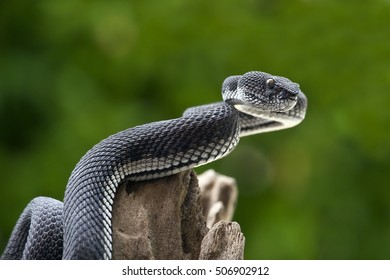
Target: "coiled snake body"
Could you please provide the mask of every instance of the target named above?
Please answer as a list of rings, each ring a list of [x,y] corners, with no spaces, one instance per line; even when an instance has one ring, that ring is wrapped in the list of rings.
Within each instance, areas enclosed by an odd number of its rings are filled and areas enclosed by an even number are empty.
[[[111,259],[112,248],[111,210],[117,186],[124,180],[145,180],[167,176],[216,160],[226,155],[235,148],[241,136],[282,129],[294,126],[301,122],[305,115],[307,104],[306,98],[300,90],[298,85],[283,77],[275,76],[262,72],[249,72],[243,75],[227,77],[222,86],[223,102],[190,108],[180,118],[147,124],[128,129],[108,137],[96,145],[83,156],[73,171],[68,182],[63,203],[50,198],[40,197],[33,199],[20,216],[2,256],[3,259]]]

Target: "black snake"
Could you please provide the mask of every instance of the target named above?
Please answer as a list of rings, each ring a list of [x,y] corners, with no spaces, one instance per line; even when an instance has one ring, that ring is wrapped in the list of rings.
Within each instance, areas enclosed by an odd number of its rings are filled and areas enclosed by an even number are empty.
[[[284,77],[274,76],[267,73],[253,71],[242,75],[228,77],[222,84],[222,94],[225,101],[187,109],[180,118],[141,125],[117,133],[101,141],[84,155],[74,169],[67,184],[63,203],[52,198],[40,197],[33,199],[24,210],[17,222],[2,256],[3,259],[110,259],[112,255],[112,244],[111,211],[116,189],[123,180],[137,181],[163,177],[216,160],[230,153],[236,146],[241,136],[288,128],[296,125],[304,119],[308,101],[297,84]]]

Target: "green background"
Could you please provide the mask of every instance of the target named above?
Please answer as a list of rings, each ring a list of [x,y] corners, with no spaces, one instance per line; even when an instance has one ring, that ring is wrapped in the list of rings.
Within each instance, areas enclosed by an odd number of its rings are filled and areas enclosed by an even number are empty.
[[[0,252],[4,246],[19,215],[28,202],[37,195],[49,196],[62,200],[68,177],[81,156],[93,145],[114,132],[139,124],[178,117],[188,107],[221,100],[220,89],[225,76],[259,70],[287,77],[299,84],[310,102],[305,121],[293,129],[243,138],[235,151],[226,158],[198,169],[197,173],[210,168],[237,179],[240,193],[235,219],[239,222],[246,237],[245,259],[390,259],[390,18],[390,1],[309,1],[260,1],[252,0],[230,1],[71,1],[0,1]]]

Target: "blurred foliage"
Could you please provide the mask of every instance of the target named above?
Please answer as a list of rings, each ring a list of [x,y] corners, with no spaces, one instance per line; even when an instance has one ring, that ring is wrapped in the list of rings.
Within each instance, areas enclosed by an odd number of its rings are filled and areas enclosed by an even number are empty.
[[[238,180],[240,195],[235,219],[239,222],[246,237],[246,259],[390,259],[390,253],[390,100],[390,1],[374,0],[360,5],[354,1],[297,0],[187,1],[47,1],[0,1],[0,251],[4,247],[16,220],[27,203],[35,196],[49,196],[62,200],[67,178],[80,157],[93,145],[114,132],[143,123],[177,117],[185,108],[220,100],[220,86],[226,76],[258,70],[288,77],[299,84],[310,100],[306,120],[297,127],[289,130],[243,138],[238,148],[228,157],[199,169],[213,168]]]

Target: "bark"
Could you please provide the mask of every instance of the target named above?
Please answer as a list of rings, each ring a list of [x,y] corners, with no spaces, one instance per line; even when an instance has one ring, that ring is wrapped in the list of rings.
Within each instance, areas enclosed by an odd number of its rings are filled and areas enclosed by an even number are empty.
[[[243,258],[245,239],[241,231],[239,224],[235,222],[227,222],[222,220],[215,224],[210,230],[203,240],[201,247],[201,253],[199,259],[208,260],[242,260]]]
[[[167,177],[159,179],[139,182],[127,182],[122,184],[117,191],[114,202],[112,223],[113,233],[113,259],[243,259],[244,238],[237,223],[229,223],[233,215],[237,194],[237,190],[234,180],[211,171],[199,176],[202,187],[198,188],[198,180],[196,174],[189,170]],[[209,224],[211,231],[206,225],[206,218]]]

